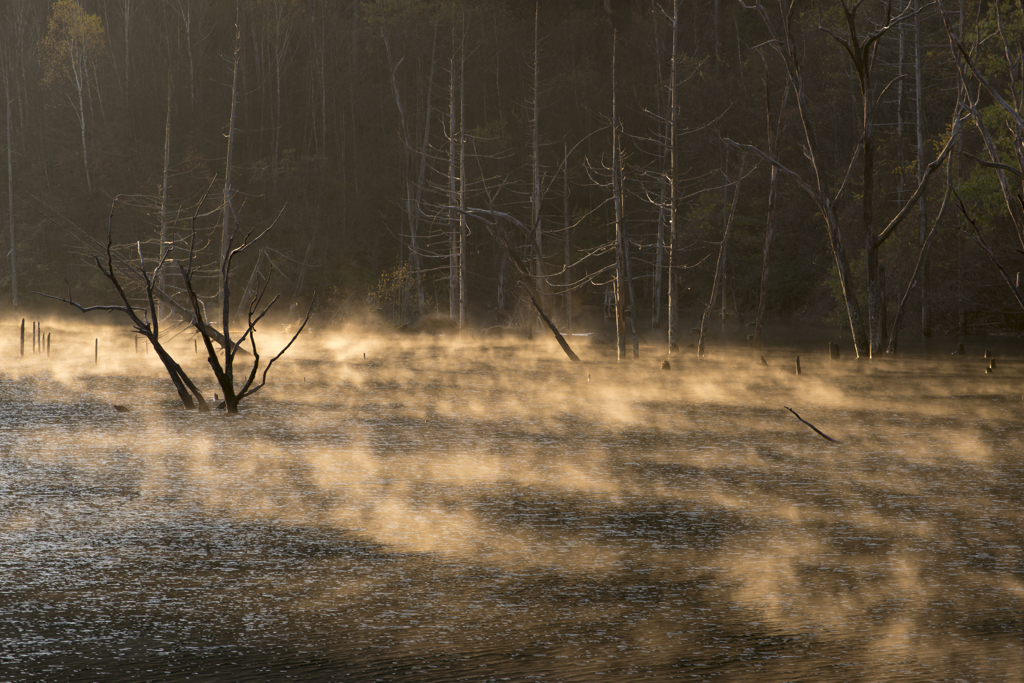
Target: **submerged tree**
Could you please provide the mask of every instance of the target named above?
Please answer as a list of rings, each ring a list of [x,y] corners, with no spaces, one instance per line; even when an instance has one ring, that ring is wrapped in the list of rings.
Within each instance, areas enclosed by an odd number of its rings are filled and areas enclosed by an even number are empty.
[[[112,231],[108,223],[107,239],[102,254],[94,249],[91,254],[96,267],[111,284],[120,300],[119,304],[86,306],[76,301],[68,284],[67,298],[38,293],[43,296],[65,302],[85,313],[96,311],[120,311],[129,318],[136,332],[144,336],[150,343],[169,374],[184,408],[208,411],[208,405],[199,389],[161,343],[160,334],[160,299],[156,294],[163,270],[167,264],[166,252],[153,261],[152,267],[147,267],[141,242],[136,244],[137,264],[130,255],[115,254],[112,244]],[[143,283],[141,294],[133,297],[129,292],[137,280]],[[114,216],[112,203],[110,217]]]
[[[221,325],[223,362],[214,345],[214,340],[209,331],[212,327],[205,304],[196,292],[194,281],[198,269],[194,265],[196,232],[193,226],[187,263],[177,262],[194,315],[192,325],[201,336],[208,355],[207,359],[224,394],[224,408],[230,414],[237,413],[239,403],[245,398],[253,395],[265,386],[268,372],[274,363],[287,351],[304,329],[309,320],[315,294],[300,326],[287,344],[266,365],[258,382],[256,381],[260,367],[260,357],[256,342],[256,324],[265,317],[279,297],[275,296],[269,303],[263,305],[269,281],[257,282],[256,290],[247,307],[247,315],[242,332],[236,340],[231,337],[230,272],[234,259],[266,235],[277,224],[277,219],[253,239],[251,230],[247,233],[235,247],[239,227],[237,222],[228,237],[227,250],[221,263],[220,282]],[[235,362],[239,352],[246,353],[242,346],[247,340],[252,360],[251,365],[239,388],[235,388]]]
[[[189,256],[186,262],[173,262],[168,257],[169,251],[161,248],[159,256],[146,261],[142,241],[128,247],[134,254],[119,253],[112,245],[110,227],[102,253],[95,248],[96,241],[82,241],[90,245],[92,261],[112,286],[121,302],[116,304],[85,306],[74,299],[69,285],[67,298],[39,293],[43,296],[68,303],[85,313],[95,311],[119,311],[128,316],[135,330],[150,342],[167,371],[185,408],[208,411],[208,404],[197,386],[161,343],[160,302],[168,297],[159,285],[164,268],[178,265],[193,316],[184,320],[201,335],[214,376],[224,395],[224,409],[230,414],[237,414],[239,403],[265,386],[270,368],[288,350],[304,329],[310,317],[312,301],[299,328],[284,347],[263,368],[260,376],[261,360],[256,341],[256,324],[268,314],[278,297],[263,305],[269,280],[257,283],[256,291],[247,307],[247,318],[241,334],[234,340],[231,335],[230,292],[230,271],[234,258],[265,236],[276,224],[277,220],[253,239],[251,231],[234,247],[238,229],[237,222],[228,239],[229,250],[222,262],[216,297],[221,305],[222,332],[215,334],[205,302],[196,291],[195,280],[201,269],[196,260],[196,220],[206,195],[196,206],[189,241]],[[252,360],[240,387],[236,389],[235,362],[240,352]],[[221,346],[222,361],[215,344]]]

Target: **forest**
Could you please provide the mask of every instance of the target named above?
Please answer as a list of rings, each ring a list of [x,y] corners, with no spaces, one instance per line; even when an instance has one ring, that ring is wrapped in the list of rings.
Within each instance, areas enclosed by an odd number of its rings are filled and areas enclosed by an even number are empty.
[[[640,336],[681,348],[699,324],[698,355],[711,321],[744,327],[751,344],[760,345],[765,321],[832,327],[858,357],[896,351],[899,336],[1017,334],[1024,319],[1019,277],[1024,257],[1024,0],[736,0],[5,0],[0,7],[0,145],[4,170],[1,287],[5,310],[59,305],[34,293],[64,296],[92,305],[112,300],[110,283],[91,256],[109,239],[120,259],[198,262],[196,286],[205,298],[218,296],[216,271],[228,230],[269,232],[234,262],[230,277],[242,299],[264,286],[298,319],[311,304],[316,326],[372,309],[383,326],[533,329],[540,310],[562,331],[614,330],[621,359]],[[169,297],[182,296],[181,283],[171,273],[159,283]]]

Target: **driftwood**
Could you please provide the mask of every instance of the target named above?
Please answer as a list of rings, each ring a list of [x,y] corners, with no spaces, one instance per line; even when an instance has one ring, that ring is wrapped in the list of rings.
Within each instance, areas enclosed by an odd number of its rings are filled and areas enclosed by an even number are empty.
[[[843,443],[827,435],[809,422],[800,417],[798,413],[787,406],[783,406],[788,410],[800,421],[811,428],[813,430],[819,435],[828,441],[837,444]]]

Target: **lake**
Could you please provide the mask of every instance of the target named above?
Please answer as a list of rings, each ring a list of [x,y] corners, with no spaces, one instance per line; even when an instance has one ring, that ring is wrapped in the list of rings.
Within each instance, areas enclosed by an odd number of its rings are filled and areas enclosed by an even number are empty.
[[[554,341],[373,335],[352,330],[304,336],[271,372],[270,383],[234,417],[183,411],[162,368],[126,330],[48,321],[53,353],[19,356],[15,325],[9,320],[0,332],[0,675],[3,681],[333,680],[498,681],[686,680],[831,681],[1017,681],[1024,666],[1024,434],[1024,362],[1012,340],[968,342],[966,356],[916,351],[891,359],[830,361],[824,344],[767,347],[761,352],[710,347],[706,360],[684,351],[663,371],[664,349],[644,346],[640,361],[615,362],[613,349],[572,338],[583,363],[569,363]],[[216,390],[190,338],[182,334],[169,345],[210,395]],[[795,418],[785,405],[841,443],[831,444]],[[996,369],[987,375],[984,348],[995,349]],[[260,347],[276,354],[277,338]]]

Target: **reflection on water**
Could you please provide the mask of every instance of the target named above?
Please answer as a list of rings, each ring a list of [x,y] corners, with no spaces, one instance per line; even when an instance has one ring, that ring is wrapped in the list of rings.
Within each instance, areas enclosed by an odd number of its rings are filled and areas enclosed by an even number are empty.
[[[181,412],[161,371],[121,334],[106,343],[123,351],[96,366],[70,351],[8,363],[0,383],[0,665],[3,680],[481,680],[592,680],[596,674],[687,680],[1017,680],[1024,665],[1024,566],[1021,398],[1024,361],[1004,356],[990,376],[981,357],[829,362],[826,354],[800,352],[804,375],[790,375],[791,352],[768,352],[769,368],[745,351],[702,361],[683,355],[664,373],[654,348],[640,362],[617,364],[597,348],[585,349],[589,362],[569,364],[555,345],[349,337],[304,339],[269,387],[237,418]],[[790,416],[785,404],[843,443],[829,444]],[[132,404],[132,413],[114,413],[112,402]]]

